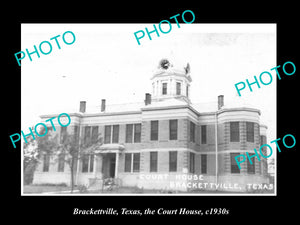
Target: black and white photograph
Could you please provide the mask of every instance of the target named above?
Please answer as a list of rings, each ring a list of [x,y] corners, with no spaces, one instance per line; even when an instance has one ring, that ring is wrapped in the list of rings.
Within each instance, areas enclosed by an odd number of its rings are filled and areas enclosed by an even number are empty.
[[[181,24],[179,28],[176,23],[168,24],[172,32],[158,36],[159,29],[150,24],[22,24],[22,49],[28,48],[28,52],[22,61],[22,127],[27,143],[23,143],[23,177],[22,194],[63,195],[242,195],[276,195],[276,152],[272,153],[276,146],[273,142],[271,150],[260,146],[276,139],[276,80],[267,75],[259,76],[264,70],[276,75],[271,69],[276,67],[276,24]],[[146,37],[137,42],[133,32],[146,28],[152,40]],[[33,52],[35,42],[41,51],[50,52],[47,56]],[[268,158],[253,154],[260,151]],[[36,133],[35,141],[29,127]],[[157,29],[150,34],[150,27]]]
[[[111,7],[107,2],[87,2],[32,3],[16,4],[4,7],[3,46],[3,108],[7,147],[3,148],[2,163],[2,212],[5,221],[35,224],[88,223],[158,223],[200,223],[215,224],[215,218],[225,224],[230,223],[237,224],[245,221],[261,224],[277,222],[282,218],[292,221],[296,219],[298,207],[292,203],[297,197],[298,154],[297,149],[297,65],[296,48],[297,44],[296,5],[289,2],[267,4],[251,2],[195,2],[194,6],[183,2],[136,2],[114,2]]]

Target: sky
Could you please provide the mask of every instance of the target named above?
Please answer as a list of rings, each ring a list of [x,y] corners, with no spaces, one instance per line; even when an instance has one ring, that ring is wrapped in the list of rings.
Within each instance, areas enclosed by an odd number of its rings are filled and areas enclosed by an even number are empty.
[[[27,56],[22,60],[21,73],[21,116],[22,130],[26,130],[37,123],[42,121],[39,116],[45,114],[79,112],[79,101],[87,101],[87,112],[93,107],[100,105],[102,99],[106,99],[107,104],[142,102],[146,93],[152,91],[150,79],[162,58],[168,58],[174,66],[185,66],[190,63],[192,81],[190,91],[190,98],[193,103],[217,101],[217,96],[223,93],[225,105],[243,102],[261,110],[261,123],[268,126],[268,141],[276,139],[276,78],[275,71],[269,70],[276,66],[276,24],[181,24],[179,29],[176,24],[172,24],[172,30],[167,34],[160,33],[160,38],[153,32],[151,41],[147,36],[140,40],[140,46],[135,39],[134,32],[153,28],[153,24],[21,24],[21,49],[23,52],[27,48],[29,52],[34,50],[33,45],[39,46],[42,41],[49,41],[52,45],[52,52],[47,55],[40,54],[40,59],[36,54],[32,54],[32,62]],[[242,96],[238,96],[234,84],[247,80],[254,81],[254,76],[258,77],[264,71],[269,71],[273,76],[273,82],[268,86],[261,85],[260,89],[253,85],[253,93],[247,88],[241,92]],[[71,31],[75,34],[76,40],[72,45],[66,45],[60,37],[67,31]],[[60,35],[58,39],[61,49],[57,48],[54,40],[50,41],[50,38]],[[72,39],[66,35],[67,42]],[[48,47],[43,45],[45,52]]]

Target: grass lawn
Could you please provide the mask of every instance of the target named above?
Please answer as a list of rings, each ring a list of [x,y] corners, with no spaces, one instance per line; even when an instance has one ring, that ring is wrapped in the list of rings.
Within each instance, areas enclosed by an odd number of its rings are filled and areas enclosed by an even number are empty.
[[[24,185],[23,190],[24,194],[35,194],[47,192],[54,192],[69,191],[71,190],[70,187],[61,186],[47,185]]]
[[[24,185],[24,186],[23,190],[24,194],[37,194],[48,193],[50,192],[54,194],[71,194],[71,190],[70,187],[62,186],[57,185],[57,186],[53,185],[49,185],[45,184],[46,185]],[[159,194],[159,191],[155,190],[145,190],[134,187],[121,187],[116,190],[117,189],[111,190],[113,191],[99,189],[95,190],[88,190],[80,193],[76,187],[74,189],[74,194],[141,194],[145,193],[154,194]]]
[[[136,187],[120,187],[117,189],[111,190],[113,191],[99,189],[95,190],[88,190],[81,192],[75,186],[73,195],[74,194],[78,195],[79,194],[90,194],[95,195],[100,194],[98,195],[105,194],[138,194],[171,194],[169,195],[176,194],[176,193],[161,192],[158,190],[141,189]],[[49,185],[46,184],[42,185],[24,185],[23,192],[24,190],[24,194],[40,194],[44,193],[63,194],[61,195],[67,194],[71,194],[71,190],[70,187],[68,187],[60,185]],[[219,192],[213,191],[194,191],[189,193],[183,192],[177,192],[177,194],[192,194],[190,195],[197,194],[226,194],[250,194],[248,193],[241,193],[233,192],[217,191]],[[265,193],[273,193],[269,191],[270,192],[262,192]],[[256,193],[259,194],[261,193]]]

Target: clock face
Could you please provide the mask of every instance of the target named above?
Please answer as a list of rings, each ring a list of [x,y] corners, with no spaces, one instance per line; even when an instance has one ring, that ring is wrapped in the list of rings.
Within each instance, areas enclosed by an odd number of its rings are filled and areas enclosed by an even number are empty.
[[[162,59],[160,62],[160,67],[164,69],[168,69],[170,65],[170,62],[166,59]]]

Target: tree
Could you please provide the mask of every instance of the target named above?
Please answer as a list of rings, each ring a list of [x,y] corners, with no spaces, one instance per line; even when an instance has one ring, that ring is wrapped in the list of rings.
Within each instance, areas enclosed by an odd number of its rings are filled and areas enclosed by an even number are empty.
[[[57,157],[55,158],[62,160],[69,165],[71,177],[70,178],[71,193],[73,193],[74,187],[74,183],[76,172],[77,166],[77,162],[84,156],[88,154],[93,154],[96,148],[102,145],[102,141],[101,134],[99,134],[92,144],[92,142],[84,143],[80,142],[80,141],[76,134],[68,134],[67,132],[63,135],[62,139],[58,145],[55,153]]]
[[[26,144],[24,141],[23,146],[23,178],[24,184],[28,184],[32,183],[34,173],[36,166],[38,162],[38,152],[37,143],[32,139],[34,138],[30,138]]]
[[[23,147],[23,176],[24,184],[28,184],[32,183],[33,178],[35,170],[38,164],[43,153],[50,153],[56,145],[56,142],[57,136],[53,137],[45,135],[46,136],[40,137],[39,137],[34,140],[32,136],[26,136],[27,144],[24,140]]]
[[[38,163],[43,155],[47,154],[53,156],[54,160],[54,163],[59,163],[60,160],[69,165],[71,177],[70,178],[71,193],[73,193],[74,187],[74,180],[76,173],[77,163],[84,155],[89,154],[93,154],[95,149],[101,145],[102,145],[102,139],[100,134],[91,141],[87,141],[87,143],[81,142],[79,139],[78,134],[70,134],[66,132],[61,133],[60,136],[57,133],[54,137],[50,132],[42,137],[37,137],[35,141],[31,136],[28,136],[27,141],[29,143],[24,143],[24,171],[29,168],[31,168],[30,172],[30,176],[26,176],[24,178],[26,181],[28,177],[33,177],[34,172]],[[42,129],[38,134],[43,134]]]

